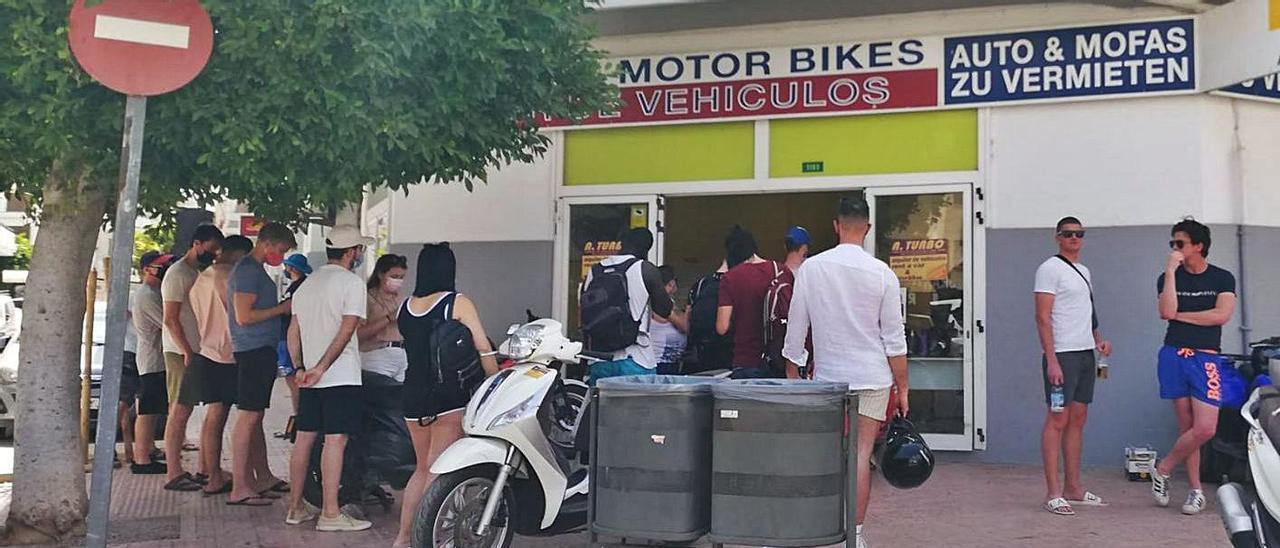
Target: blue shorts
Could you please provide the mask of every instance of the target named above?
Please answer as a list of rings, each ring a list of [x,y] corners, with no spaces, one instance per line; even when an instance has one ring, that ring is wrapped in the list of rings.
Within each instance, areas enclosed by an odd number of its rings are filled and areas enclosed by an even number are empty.
[[[295,375],[297,370],[292,363],[291,357],[289,353],[286,341],[283,340],[278,343],[277,350],[277,358],[278,372],[280,377],[287,377]]]
[[[656,375],[655,369],[645,368],[630,358],[625,359],[605,362],[597,362],[591,365],[590,374],[589,385],[594,386],[597,381],[604,378],[626,376],[649,375]]]
[[[1161,399],[1178,399],[1191,397],[1216,407],[1238,408],[1243,405],[1246,397],[1244,381],[1235,368],[1218,355],[1189,349],[1181,349],[1165,345],[1159,352],[1158,373]]]

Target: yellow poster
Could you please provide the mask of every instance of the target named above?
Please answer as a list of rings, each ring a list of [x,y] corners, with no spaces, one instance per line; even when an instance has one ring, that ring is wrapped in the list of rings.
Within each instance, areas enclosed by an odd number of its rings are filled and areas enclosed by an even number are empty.
[[[950,269],[949,254],[949,242],[945,239],[908,239],[906,240],[893,240],[890,252],[889,264],[902,283],[946,280]]]
[[[648,209],[647,205],[640,204],[636,205],[632,205],[630,211],[630,228],[643,228],[648,226]]]
[[[621,241],[592,241],[586,243],[583,249],[581,265],[581,275],[580,280],[585,281],[592,268],[606,258],[620,253],[622,244]]]
[[[1269,30],[1280,30],[1280,0],[1269,0]]]

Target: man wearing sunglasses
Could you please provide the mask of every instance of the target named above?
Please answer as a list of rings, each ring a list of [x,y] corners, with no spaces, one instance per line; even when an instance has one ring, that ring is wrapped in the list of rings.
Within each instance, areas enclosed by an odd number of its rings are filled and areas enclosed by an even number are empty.
[[[1105,506],[1102,498],[1084,489],[1081,480],[1081,458],[1084,426],[1093,397],[1096,371],[1095,349],[1109,356],[1112,345],[1101,337],[1095,312],[1090,270],[1079,262],[1086,231],[1076,217],[1065,217],[1055,225],[1058,254],[1041,264],[1035,275],[1036,323],[1043,351],[1042,367],[1046,403],[1049,407],[1042,433],[1042,453],[1047,489],[1044,509],[1057,515],[1075,515],[1074,506]],[[1059,387],[1065,396],[1061,407],[1054,407],[1050,394]],[[1065,470],[1065,484],[1059,476],[1058,463],[1061,454]]]
[[[1158,464],[1152,475],[1152,493],[1158,505],[1164,507],[1170,503],[1169,480],[1174,467],[1185,461],[1191,489],[1181,511],[1188,515],[1198,514],[1206,506],[1200,476],[1200,447],[1215,436],[1219,407],[1243,404],[1245,390],[1243,379],[1220,357],[1222,326],[1231,320],[1236,304],[1235,279],[1232,273],[1206,262],[1211,243],[1210,228],[1188,218],[1172,227],[1171,249],[1165,271],[1157,280],[1159,314],[1168,324],[1164,345],[1159,354],[1158,375],[1161,398],[1173,401],[1181,434],[1173,447]]]

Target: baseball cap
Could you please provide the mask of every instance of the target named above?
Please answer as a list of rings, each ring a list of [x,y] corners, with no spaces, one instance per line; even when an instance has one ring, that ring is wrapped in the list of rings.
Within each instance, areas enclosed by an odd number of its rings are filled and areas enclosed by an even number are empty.
[[[151,251],[141,255],[139,262],[139,268],[144,269],[153,266],[160,268],[164,268],[173,262],[174,258],[172,254],[163,253],[156,251]]]
[[[313,270],[309,263],[309,262],[305,255],[299,253],[295,253],[286,258],[283,262],[284,267],[285,266],[291,267],[305,275],[310,275]]]
[[[367,247],[374,245],[375,241],[373,238],[363,236],[358,228],[352,225],[338,225],[333,228],[326,238],[326,247],[332,249],[345,249],[363,245]]]
[[[788,243],[794,246],[808,245],[811,243],[809,234],[806,229],[800,226],[792,226],[787,230],[786,238]]]

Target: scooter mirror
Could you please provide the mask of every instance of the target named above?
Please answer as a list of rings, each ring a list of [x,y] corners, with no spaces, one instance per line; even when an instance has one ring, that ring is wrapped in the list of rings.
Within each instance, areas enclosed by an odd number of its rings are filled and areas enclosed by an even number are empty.
[[[522,324],[516,323],[511,325],[510,325],[506,333],[507,337],[515,334],[517,330],[521,327]]]

